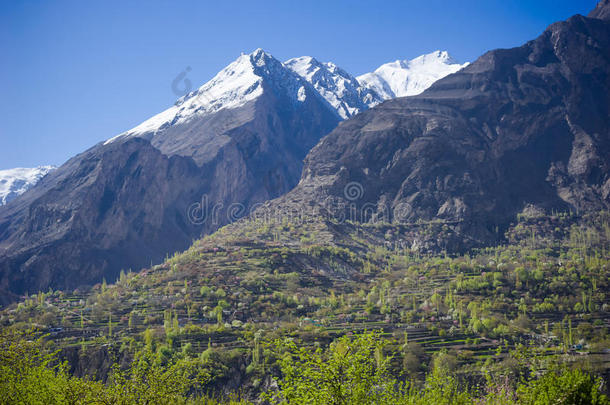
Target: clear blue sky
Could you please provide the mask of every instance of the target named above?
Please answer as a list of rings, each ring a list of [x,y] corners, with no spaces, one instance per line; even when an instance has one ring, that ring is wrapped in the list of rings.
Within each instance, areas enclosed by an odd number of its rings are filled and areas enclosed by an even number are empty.
[[[97,1],[3,1],[0,6],[0,169],[62,163],[70,157],[101,141],[130,128],[171,105],[177,97],[171,90],[171,81],[189,65],[189,78],[195,87],[200,85],[241,54],[261,47],[281,60],[309,54],[323,61],[332,61],[355,75],[369,71],[388,61],[409,58],[438,49],[447,50],[459,61],[472,61],[487,50],[517,46],[539,35],[547,25],[577,13],[586,14],[595,6],[597,0],[486,0],[318,1]]]

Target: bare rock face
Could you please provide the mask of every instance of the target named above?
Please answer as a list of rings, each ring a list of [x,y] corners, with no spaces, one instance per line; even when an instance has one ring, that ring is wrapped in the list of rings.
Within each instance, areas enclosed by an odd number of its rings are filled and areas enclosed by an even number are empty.
[[[588,17],[593,18],[605,20],[609,20],[610,18],[610,0],[600,0],[597,5],[596,8],[589,13]]]
[[[194,229],[184,218],[185,205],[196,186],[195,179],[202,171],[189,159],[166,157],[144,140],[134,139],[126,143],[94,148],[74,158],[42,180],[36,188],[6,207],[1,229],[3,251],[0,270],[3,291],[18,292],[45,290],[50,287],[74,287],[117,275],[119,271],[142,263],[143,256],[150,260],[161,260],[164,251],[179,250]],[[167,178],[183,179],[172,184]]]
[[[213,89],[215,95],[222,94],[232,108],[223,108],[218,98],[190,99],[201,96],[196,93],[164,113],[168,120],[138,132],[132,131],[96,146],[73,158],[45,177],[26,193],[0,208],[0,305],[12,301],[20,294],[53,288],[70,289],[116,278],[121,270],[138,269],[163,260],[167,255],[188,248],[194,239],[246,214],[256,204],[276,197],[288,191],[298,183],[305,155],[321,138],[335,127],[340,119],[336,112],[309,84],[261,49],[250,55],[244,55],[228,68],[226,75],[244,73],[247,93],[221,93],[222,82]],[[243,95],[244,102],[235,99]]]
[[[387,101],[342,123],[308,154],[300,184],[283,201],[333,202],[326,207],[339,217],[352,218],[355,211],[362,221],[384,220],[394,222],[440,221],[450,226],[463,242],[450,244],[456,250],[493,243],[501,239],[505,227],[526,207],[534,206],[542,210],[567,210],[580,211],[610,208],[610,40],[609,3],[605,0],[587,17],[577,15],[566,21],[553,24],[539,37],[518,48],[490,51],[464,69],[437,82],[420,95]],[[350,194],[349,187],[356,187],[358,192]]]

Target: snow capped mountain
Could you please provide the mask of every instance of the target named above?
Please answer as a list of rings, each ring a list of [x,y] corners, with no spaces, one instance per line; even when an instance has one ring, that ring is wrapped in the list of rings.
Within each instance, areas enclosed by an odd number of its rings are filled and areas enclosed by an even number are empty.
[[[312,57],[306,56],[294,58],[282,63],[260,48],[249,54],[243,54],[198,89],[183,96],[171,107],[143,122],[139,125],[106,141],[105,145],[132,136],[150,138],[156,146],[169,141],[160,139],[160,134],[165,134],[173,127],[182,127],[216,113],[240,109],[259,98],[268,86],[286,94],[291,103],[302,103],[306,100],[308,87],[325,100],[342,120],[374,106],[387,99],[420,93],[437,80],[466,66],[455,62],[447,52],[438,51],[409,60],[397,61],[383,65],[373,72],[365,74],[356,78],[331,62],[320,62]],[[244,122],[234,113],[235,126]]]
[[[363,86],[373,90],[377,93],[384,99],[389,99],[420,94],[429,87],[436,81],[465,67],[469,63],[461,64],[456,61],[449,55],[447,51],[436,51],[431,53],[420,56],[411,60],[400,60],[382,65],[373,72],[364,74],[357,77],[358,82]]]
[[[335,109],[340,116],[344,119],[348,118],[379,103],[384,100],[375,92],[368,88],[361,86],[357,79],[331,62],[322,63],[312,57],[306,56],[290,59],[283,64],[309,82]]]
[[[246,215],[259,204],[282,195],[298,184],[306,154],[342,121],[340,115],[312,85],[270,55],[259,49],[248,55],[242,55],[203,86],[181,98],[170,108],[117,137],[96,145],[70,159],[17,200],[0,209],[0,305],[8,300],[7,291],[16,292],[47,290],[49,286],[71,289],[84,284],[95,284],[104,278],[115,279],[123,268],[138,268],[162,261],[167,254],[187,249],[192,241]]]
[[[390,95],[381,95],[333,64],[305,57],[282,63],[260,48],[249,54],[240,56],[205,84],[181,98],[172,106],[135,127],[79,154],[51,172],[28,192],[0,210],[0,304],[9,290],[19,295],[29,289],[35,291],[53,288],[74,288],[82,284],[94,284],[103,278],[114,279],[124,268],[140,268],[153,262],[160,262],[167,254],[188,248],[193,240],[241,217],[259,204],[283,195],[298,184],[306,156],[321,139],[335,129],[341,120],[377,104]],[[11,181],[10,189],[21,189],[18,185]],[[7,179],[2,188],[9,188]]]
[[[213,78],[198,89],[178,99],[175,105],[145,121],[136,127],[108,140],[106,144],[110,143],[120,138],[155,133],[168,127],[184,124],[199,117],[212,114],[220,111],[240,108],[262,95],[264,90],[263,81],[281,83],[283,90],[289,92],[294,102],[303,102],[305,97],[304,83],[299,76],[293,73],[271,55],[259,48],[250,54],[243,54],[222,70]]]
[[[383,65],[373,72],[362,75],[356,78],[351,75],[331,62],[320,62],[314,58],[306,56],[290,59],[283,64],[309,82],[331,105],[344,120],[362,111],[372,107],[388,99],[419,94],[428,88],[436,81],[468,65],[459,63],[452,59],[446,51],[437,51],[409,60],[401,60]]]
[[[56,168],[53,166],[41,166],[34,168],[17,168],[5,170],[0,170],[0,205],[4,205],[13,199],[22,194],[34,185],[51,170]]]

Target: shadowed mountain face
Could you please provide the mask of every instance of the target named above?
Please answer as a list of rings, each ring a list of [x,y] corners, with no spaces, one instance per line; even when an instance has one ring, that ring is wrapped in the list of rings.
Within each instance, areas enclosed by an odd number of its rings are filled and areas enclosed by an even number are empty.
[[[252,55],[243,55],[209,83],[182,99],[173,107],[121,136],[97,145],[72,159],[42,179],[34,188],[0,209],[0,304],[7,304],[19,294],[52,288],[69,289],[98,282],[104,277],[113,281],[122,269],[137,269],[163,259],[167,254],[186,249],[194,239],[246,214],[254,204],[279,196],[295,186],[301,174],[303,158],[322,136],[331,131],[340,120],[335,110],[304,80],[267,54],[258,49]]]
[[[603,1],[590,16],[604,19],[577,16],[552,25],[538,38],[518,48],[488,52],[466,68],[437,82],[421,95],[387,101],[342,123],[313,149],[307,157],[299,186],[275,204],[331,202],[323,205],[338,217],[360,220],[382,219],[386,221],[412,223],[419,220],[444,222],[454,231],[452,243],[424,234],[415,245],[420,248],[457,250],[496,242],[501,238],[503,228],[524,209],[563,210],[596,210],[610,207],[610,26],[607,0]]]

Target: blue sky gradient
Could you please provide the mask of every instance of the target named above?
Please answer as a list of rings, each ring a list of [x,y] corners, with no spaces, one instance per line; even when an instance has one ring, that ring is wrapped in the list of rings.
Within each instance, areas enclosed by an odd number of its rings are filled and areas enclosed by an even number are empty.
[[[196,88],[241,54],[261,47],[281,60],[306,55],[333,62],[355,75],[373,70],[381,64],[398,59],[407,59],[439,49],[446,50],[459,61],[472,61],[487,50],[517,46],[537,36],[551,23],[578,13],[586,14],[596,5],[596,0],[537,0],[533,1],[479,0],[448,1],[444,0],[362,1],[242,1],[220,2],[194,1],[31,1],[2,2],[0,6],[0,90],[0,169],[62,163],[70,157],[137,124],[172,105],[177,97],[171,89],[172,80],[189,65],[188,77]]]

